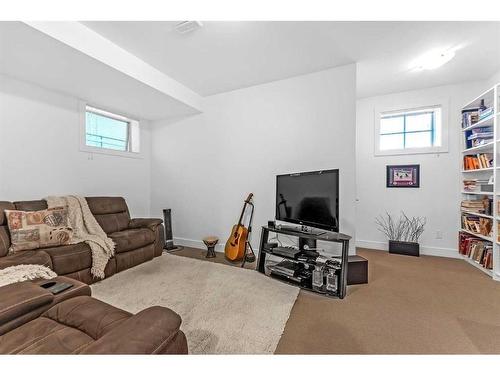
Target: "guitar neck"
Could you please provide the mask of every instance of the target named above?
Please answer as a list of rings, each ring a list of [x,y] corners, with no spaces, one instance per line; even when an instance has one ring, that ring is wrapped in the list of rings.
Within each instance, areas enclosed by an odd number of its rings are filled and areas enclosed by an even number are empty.
[[[239,227],[242,223],[243,218],[245,210],[247,203],[245,202],[242,210],[241,213],[238,223],[238,225]]]
[[[253,193],[250,193],[247,198],[244,202],[244,203],[239,220],[237,225],[239,226],[242,225],[242,222],[245,210],[248,203],[249,203],[253,196]]]

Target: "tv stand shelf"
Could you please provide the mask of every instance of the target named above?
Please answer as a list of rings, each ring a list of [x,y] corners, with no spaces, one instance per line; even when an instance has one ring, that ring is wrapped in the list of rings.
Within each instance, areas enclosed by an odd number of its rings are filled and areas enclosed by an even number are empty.
[[[259,248],[260,250],[257,265],[257,271],[265,274],[266,255],[271,255],[294,261],[300,263],[309,263],[311,262],[300,261],[296,259],[277,254],[273,254],[272,250],[266,250],[264,245],[268,242],[269,237],[269,233],[283,234],[289,236],[294,236],[300,239],[308,239],[331,242],[342,243],[342,254],[339,258],[341,263],[340,272],[338,280],[338,286],[337,293],[334,295],[318,291],[283,278],[272,275],[270,277],[315,293],[343,299],[346,294],[347,276],[349,241],[351,237],[342,233],[326,232],[322,232],[319,234],[314,234],[301,232],[288,229],[281,229],[273,227],[263,226],[261,230],[260,244]]]

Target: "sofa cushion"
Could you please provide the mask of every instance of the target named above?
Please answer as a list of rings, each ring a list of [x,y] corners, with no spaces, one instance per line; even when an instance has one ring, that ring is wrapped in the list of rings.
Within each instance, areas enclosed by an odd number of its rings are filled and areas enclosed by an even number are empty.
[[[8,225],[7,224],[7,219],[4,212],[6,210],[14,210],[15,208],[14,204],[10,202],[6,201],[0,201],[0,226]]]
[[[155,240],[155,233],[151,229],[145,228],[141,228],[137,229],[132,229],[124,230],[117,232],[109,234],[109,237],[116,243],[115,253],[121,253],[129,251],[143,247],[153,243]]]
[[[84,332],[95,340],[109,332],[133,315],[132,314],[101,301],[87,296],[79,296],[60,303],[56,305],[43,314],[43,316],[58,322],[63,325],[76,328]]]
[[[3,298],[0,298],[0,326],[33,310],[45,305],[50,305],[54,298],[53,294],[46,290],[31,282],[20,282],[0,287],[0,294]]]
[[[67,207],[58,207],[37,211],[4,210],[7,218],[11,242],[10,251],[15,252],[29,250],[66,244],[70,242],[72,235],[72,229],[69,223]]]
[[[131,314],[100,301],[87,296],[80,296],[59,303],[45,312],[42,316],[0,336],[0,343],[1,353],[22,354],[41,354],[45,353],[56,354],[68,354],[77,352],[126,321]]]
[[[110,214],[98,215],[94,215],[97,221],[105,233],[108,234],[126,229],[128,228],[129,217],[128,213],[122,212],[123,213]]]
[[[119,253],[115,255],[116,265],[116,271],[120,272],[126,269],[134,267],[142,263],[154,259],[154,244],[151,244],[144,247],[123,253]]]
[[[123,197],[86,197],[87,202],[91,211],[95,215],[99,215],[117,213],[124,212],[128,212],[128,207]]]
[[[84,243],[78,243],[76,244],[47,248],[43,250],[48,253],[52,261],[53,270],[59,275],[64,275],[92,267],[92,256],[90,247]]]
[[[0,336],[0,354],[75,354],[79,353],[92,354],[142,354],[161,353],[186,354],[188,350],[185,337],[180,329],[181,319],[176,313],[165,307],[154,306],[140,312],[134,316],[126,311],[114,307],[103,302],[87,296],[79,296],[60,302],[45,312],[39,317]]]
[[[66,274],[64,276],[81,282],[89,285],[95,282],[100,281],[100,279],[93,276],[91,272],[91,268],[85,268],[87,269],[80,270],[72,273]],[[116,267],[116,258],[110,258],[106,266],[104,271],[105,275],[105,279],[113,275],[117,272]]]
[[[0,269],[3,269],[12,266],[23,264],[37,264],[42,265],[48,267],[52,269],[51,257],[44,251],[39,250],[35,251],[25,251],[13,254],[0,258]]]
[[[82,349],[82,353],[91,354],[105,354],[109,353],[122,354],[152,354],[165,352],[171,344],[177,341],[181,319],[179,315],[166,307],[154,306],[146,309],[127,319],[108,333],[86,347]],[[184,347],[180,346],[176,349],[181,353],[188,351],[184,341]]]
[[[0,352],[3,354],[71,354],[76,350],[89,344],[95,341],[90,336],[76,328],[64,326],[53,320],[45,317],[39,317],[1,336],[0,337]]]
[[[154,229],[159,225],[163,223],[163,219],[151,218],[135,218],[130,220],[129,224],[129,228],[131,229],[142,228],[148,228],[152,230],[156,230]]]
[[[19,201],[13,202],[14,205],[16,210],[29,211],[34,211],[43,210],[48,208],[47,203],[45,200],[32,200],[30,201]]]
[[[120,231],[128,228],[130,217],[125,200],[121,197],[87,197],[86,199],[92,213],[101,227],[107,234]]]
[[[7,223],[7,219],[5,215],[5,210],[12,210],[16,208],[13,203],[5,201],[0,201],[0,258],[8,254],[10,246],[10,237],[8,232]]]
[[[9,251],[10,247],[10,237],[7,226],[0,226],[0,257],[3,257],[7,255]]]

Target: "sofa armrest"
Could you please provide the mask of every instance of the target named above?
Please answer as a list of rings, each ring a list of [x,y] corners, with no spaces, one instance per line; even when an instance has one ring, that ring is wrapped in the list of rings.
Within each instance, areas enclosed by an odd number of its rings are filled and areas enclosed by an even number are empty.
[[[152,354],[165,352],[165,348],[169,346],[176,337],[179,332],[179,328],[181,323],[181,318],[174,312],[167,308],[158,306],[154,306],[144,310],[129,318],[88,346],[80,353],[89,354]]]
[[[0,326],[25,315],[44,306],[49,306],[55,297],[49,291],[29,281],[12,284],[0,287]]]
[[[131,219],[129,222],[129,229],[146,228],[148,228],[154,231],[158,225],[162,224],[164,220],[153,218],[134,218],[136,219]]]
[[[26,250],[11,254],[0,258],[0,270],[13,266],[20,265],[32,264],[45,266],[53,270],[53,266],[50,255],[46,252],[42,250],[36,249],[38,250]]]

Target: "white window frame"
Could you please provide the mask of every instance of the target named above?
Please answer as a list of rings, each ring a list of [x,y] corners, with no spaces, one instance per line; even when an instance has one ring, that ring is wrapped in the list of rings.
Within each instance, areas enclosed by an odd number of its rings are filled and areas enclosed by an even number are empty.
[[[140,125],[140,121],[132,119],[123,115],[119,115],[114,112],[106,110],[99,106],[95,106],[85,102],[80,102],[80,120],[79,143],[79,148],[81,152],[94,153],[131,158],[144,158],[141,152]],[[86,113],[89,108],[91,111],[101,115],[122,121],[125,121],[129,123],[128,147],[128,151],[115,150],[86,145]]]
[[[374,156],[381,156],[402,155],[421,154],[431,154],[444,153],[448,152],[448,140],[449,134],[448,130],[449,120],[449,114],[448,105],[449,99],[445,98],[441,98],[432,102],[414,101],[403,104],[380,107],[374,109]],[[441,108],[441,145],[437,146],[417,148],[411,148],[387,150],[380,150],[380,125],[382,116],[393,113],[402,113],[419,111],[425,109],[431,109],[433,108]]]

